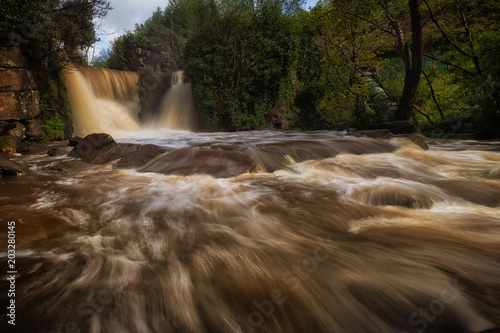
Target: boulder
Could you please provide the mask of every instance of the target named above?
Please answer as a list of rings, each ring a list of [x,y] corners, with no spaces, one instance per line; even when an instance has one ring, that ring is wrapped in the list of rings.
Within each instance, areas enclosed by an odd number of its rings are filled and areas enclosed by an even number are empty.
[[[37,90],[25,90],[27,91],[7,92],[0,92],[0,120],[13,120],[30,119],[40,114],[39,103],[39,94]]]
[[[82,158],[89,156],[99,150],[100,150],[109,145],[116,144],[115,140],[108,134],[104,133],[93,133],[95,134],[90,134],[80,141],[78,143],[70,152],[68,155],[69,157]]]
[[[2,176],[11,175],[16,175],[19,173],[25,173],[29,170],[27,168],[13,161],[8,159],[0,154],[0,172]]]
[[[0,50],[0,67],[17,68],[21,68],[24,66],[25,62],[25,58],[21,53],[20,49],[17,47],[1,47]]]
[[[411,140],[420,147],[425,150],[428,150],[429,148],[429,147],[426,142],[424,136],[416,133],[413,133],[411,137]]]

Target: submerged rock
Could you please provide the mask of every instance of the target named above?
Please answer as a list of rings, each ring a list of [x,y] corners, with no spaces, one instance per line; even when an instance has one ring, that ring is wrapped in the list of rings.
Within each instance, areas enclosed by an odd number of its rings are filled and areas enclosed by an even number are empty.
[[[0,156],[0,173],[2,176],[11,175],[16,175],[19,173],[25,173],[29,170],[27,168],[1,155]]]
[[[101,149],[95,151],[87,156],[83,157],[82,160],[83,161],[90,164],[105,164],[119,159],[128,154],[135,149],[137,149],[137,145],[133,144],[126,144],[114,143],[106,146]]]
[[[140,172],[153,172],[165,174],[179,175],[202,174],[208,174],[216,177],[225,178],[237,176],[250,170],[255,165],[249,155],[236,151],[232,151],[217,149],[183,148],[175,151],[159,158],[140,170]]]
[[[150,144],[139,146],[128,154],[121,158],[115,165],[118,168],[135,168],[140,167],[144,165],[157,156],[167,151],[165,148]]]

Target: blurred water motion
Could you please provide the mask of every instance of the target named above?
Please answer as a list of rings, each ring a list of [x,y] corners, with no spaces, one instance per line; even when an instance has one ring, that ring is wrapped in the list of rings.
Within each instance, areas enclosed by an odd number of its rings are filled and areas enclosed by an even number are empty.
[[[319,143],[331,148],[343,134],[323,132],[311,133],[256,132],[197,134],[178,132],[122,138],[122,142],[153,143],[178,150],[196,148],[211,154],[231,146],[233,150],[254,149],[256,159],[280,146],[290,150],[283,157],[284,167],[268,173],[258,169],[222,179],[206,174],[170,175],[114,169],[109,166],[90,166],[68,157],[24,156],[32,172],[17,178],[0,178],[0,218],[6,235],[6,221],[16,220],[17,259],[16,332],[422,332],[476,332],[500,326],[500,154],[494,151],[474,150],[433,149],[424,151],[407,141],[392,141],[397,148],[394,152],[357,151],[366,141],[349,142],[347,149],[360,155],[343,152],[329,157],[309,147]],[[6,267],[6,237],[2,236],[2,267]],[[7,290],[6,277],[1,277],[0,290]],[[0,293],[1,304],[6,304],[6,292]]]

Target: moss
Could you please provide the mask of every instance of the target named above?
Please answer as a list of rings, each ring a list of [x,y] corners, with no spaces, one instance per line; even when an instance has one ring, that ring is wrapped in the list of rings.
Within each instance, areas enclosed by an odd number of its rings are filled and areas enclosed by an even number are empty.
[[[16,144],[9,140],[4,140],[0,141],[0,151],[6,153],[16,152],[17,146]]]
[[[62,140],[72,135],[72,118],[70,102],[66,91],[65,78],[61,67],[50,69],[49,76],[45,81],[45,88],[39,102],[40,110],[41,112],[39,118],[42,128],[43,133],[40,142],[43,144],[56,140]]]
[[[45,119],[41,125],[43,134],[42,135],[42,141],[50,142],[56,140],[64,140],[64,130],[65,124],[62,120],[58,113],[50,117]]]

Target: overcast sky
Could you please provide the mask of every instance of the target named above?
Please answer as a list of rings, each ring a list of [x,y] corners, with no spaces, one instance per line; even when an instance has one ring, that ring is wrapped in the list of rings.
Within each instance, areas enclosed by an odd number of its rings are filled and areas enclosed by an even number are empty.
[[[155,9],[159,7],[164,10],[168,4],[168,0],[112,0],[110,1],[112,9],[104,19],[100,22],[99,37],[102,42],[97,43],[95,52],[89,52],[89,61],[92,60],[92,53],[96,58],[102,49],[109,48],[113,39],[123,34],[127,31],[133,31],[136,23],[142,23],[151,16]],[[317,2],[317,0],[306,0],[306,8],[314,6]]]

